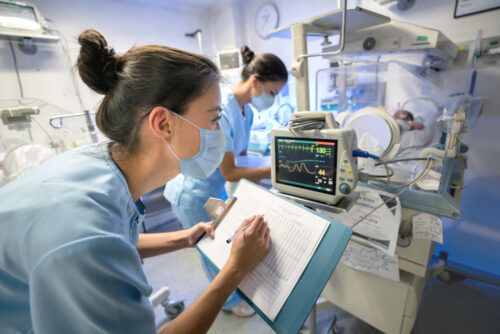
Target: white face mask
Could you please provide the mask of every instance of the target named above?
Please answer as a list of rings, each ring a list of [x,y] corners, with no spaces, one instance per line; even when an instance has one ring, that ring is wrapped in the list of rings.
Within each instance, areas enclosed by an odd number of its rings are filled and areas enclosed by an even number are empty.
[[[225,137],[221,129],[215,130],[200,128],[190,121],[183,117],[175,113],[174,114],[198,129],[200,136],[200,147],[197,153],[193,156],[189,158],[181,159],[177,155],[167,143],[170,150],[180,163],[180,170],[183,175],[198,178],[207,178],[212,174],[213,174],[222,161],[225,151]]]
[[[267,93],[263,92],[258,96],[253,96],[252,99],[251,103],[258,111],[262,111],[267,109],[271,107],[274,103],[274,97]]]

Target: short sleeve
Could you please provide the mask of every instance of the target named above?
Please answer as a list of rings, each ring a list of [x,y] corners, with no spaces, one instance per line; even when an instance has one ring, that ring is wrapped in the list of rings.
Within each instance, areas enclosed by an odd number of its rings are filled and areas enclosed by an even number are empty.
[[[136,249],[128,242],[118,237],[108,236],[100,236],[80,240],[56,249],[42,258],[30,273],[30,307],[34,333],[155,333],[155,324],[153,311],[147,296],[151,293],[151,288],[148,284]]]
[[[226,114],[222,112],[221,117],[220,121],[219,119],[219,124],[225,136],[226,145],[225,146],[225,152],[234,152],[234,136],[232,128],[229,120]]]

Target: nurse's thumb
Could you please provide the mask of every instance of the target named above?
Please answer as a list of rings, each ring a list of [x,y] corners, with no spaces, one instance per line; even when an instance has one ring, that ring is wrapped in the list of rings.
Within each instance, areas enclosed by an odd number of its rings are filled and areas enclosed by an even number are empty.
[[[197,225],[212,238],[216,237],[215,236],[215,231],[213,226],[211,223],[207,223],[204,222],[200,223]]]

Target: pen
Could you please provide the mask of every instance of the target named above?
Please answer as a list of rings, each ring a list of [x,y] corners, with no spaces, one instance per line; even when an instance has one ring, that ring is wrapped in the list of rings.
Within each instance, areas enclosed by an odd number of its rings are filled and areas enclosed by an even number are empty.
[[[231,237],[226,240],[226,243],[230,243],[237,237],[245,231],[250,225],[251,224],[248,224],[239,231],[235,232]]]
[[[241,229],[241,230],[236,232],[229,238],[226,241],[227,244],[231,243],[231,242],[245,231],[251,224],[247,224],[246,226]],[[263,218],[263,215],[262,216]]]

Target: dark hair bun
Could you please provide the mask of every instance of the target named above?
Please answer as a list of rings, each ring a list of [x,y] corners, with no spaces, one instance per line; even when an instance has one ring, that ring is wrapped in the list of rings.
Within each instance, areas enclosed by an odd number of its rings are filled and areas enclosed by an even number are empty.
[[[245,45],[241,47],[241,53],[243,62],[246,66],[248,64],[254,59],[255,55],[255,53],[247,46]]]
[[[83,81],[94,91],[101,94],[106,94],[114,87],[118,80],[118,74],[117,57],[113,49],[108,47],[107,41],[97,30],[89,29],[84,31],[79,35],[78,40],[81,47],[79,56],[77,62],[79,73]]]

